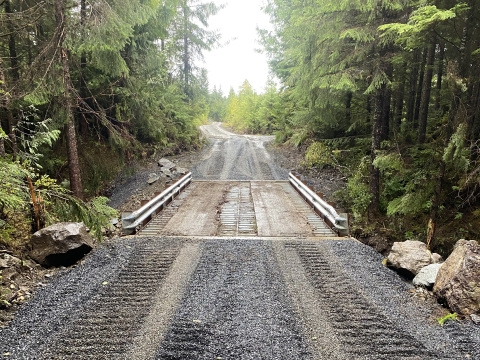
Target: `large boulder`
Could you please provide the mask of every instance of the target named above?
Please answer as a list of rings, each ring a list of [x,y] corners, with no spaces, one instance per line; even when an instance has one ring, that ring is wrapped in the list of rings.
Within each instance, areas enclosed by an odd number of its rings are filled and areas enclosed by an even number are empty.
[[[437,263],[433,263],[422,268],[418,273],[413,280],[413,285],[418,286],[422,286],[428,289],[432,288],[436,281],[437,275],[440,269],[443,264]]]
[[[42,265],[47,267],[56,266],[68,266],[72,265],[89,253],[95,245],[95,240],[88,232],[86,226],[82,223],[64,222],[66,223],[58,223],[38,231],[33,234],[31,243],[33,248],[29,255],[33,259]]]
[[[447,303],[451,310],[463,315],[469,315],[480,311],[480,244],[476,241],[467,241],[462,239],[458,241],[452,253],[445,262],[438,273],[436,282],[433,289],[434,293],[439,299],[443,300]]]
[[[421,269],[432,262],[432,254],[427,248],[425,243],[418,241],[408,240],[404,242],[395,242],[387,259],[387,265],[393,268],[404,275],[411,278],[418,274]]]

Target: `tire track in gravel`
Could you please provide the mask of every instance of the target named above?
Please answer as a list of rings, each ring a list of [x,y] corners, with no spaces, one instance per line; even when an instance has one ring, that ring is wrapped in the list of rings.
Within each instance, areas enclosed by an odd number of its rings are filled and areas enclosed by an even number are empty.
[[[39,359],[39,348],[45,347],[50,339],[47,335],[51,336],[67,324],[74,316],[80,316],[84,305],[101,289],[103,281],[107,278],[115,278],[122,270],[122,264],[128,263],[132,255],[131,246],[126,243],[106,246],[90,255],[84,263],[72,269],[67,270],[56,279],[52,279],[50,284],[36,291],[32,300],[21,308],[8,328],[0,330],[0,356],[5,353],[10,354],[7,359]]]
[[[183,291],[186,287],[187,283],[195,269],[201,255],[200,248],[198,243],[184,245],[179,255],[173,265],[169,275],[162,286],[159,290],[154,303],[139,332],[135,338],[131,349],[125,359],[132,360],[136,360],[153,359],[159,344],[162,342],[172,317],[183,295]]]
[[[413,288],[411,284],[401,281],[397,274],[393,271],[380,266],[383,256],[367,246],[363,246],[358,243],[352,244],[348,242],[329,242],[328,247],[331,255],[346,274],[356,284],[357,288],[364,289],[364,295],[378,307],[387,308],[388,317],[396,320],[396,326],[401,326],[408,333],[415,334],[416,339],[422,340],[427,348],[437,353],[442,360],[449,359],[480,359],[480,328],[472,323],[460,322],[449,322],[440,327],[423,300],[411,296]],[[434,339],[436,341],[423,341]]]
[[[134,255],[128,266],[121,271],[118,276],[107,283],[85,304],[83,312],[55,335],[43,352],[42,358],[47,359],[123,359],[132,341],[131,337],[138,333],[140,326],[149,312],[150,307],[155,294],[167,275],[180,250],[179,243],[168,245],[152,241],[141,247],[137,246],[134,251]]]
[[[273,140],[273,137],[263,136],[239,135],[229,132],[222,128],[219,123],[212,123],[214,124],[202,126],[202,130],[207,137],[211,139],[211,145],[202,159],[192,170],[193,178],[208,180],[279,180],[282,176],[285,180],[288,175],[287,171],[279,168],[273,163],[269,154],[265,148],[265,144]]]
[[[290,244],[295,248],[307,275],[308,280],[317,290],[317,295],[321,300],[322,309],[340,341],[342,351],[346,353],[351,359],[371,359],[373,355],[375,359],[440,359],[437,355],[426,349],[422,343],[400,329],[384,315],[381,310],[364,295],[334,261],[322,243],[304,243],[300,244]]]

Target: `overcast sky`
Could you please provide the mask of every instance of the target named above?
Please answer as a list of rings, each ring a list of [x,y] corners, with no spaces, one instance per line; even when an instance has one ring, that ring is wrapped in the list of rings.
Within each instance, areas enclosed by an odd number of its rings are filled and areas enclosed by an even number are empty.
[[[222,88],[224,95],[228,94],[231,86],[236,92],[246,78],[257,93],[263,92],[268,76],[268,68],[266,57],[262,54],[258,54],[253,50],[260,47],[257,41],[256,27],[265,28],[269,26],[268,16],[261,11],[264,0],[212,0],[218,4],[226,4],[225,8],[209,20],[209,29],[218,29],[222,35],[222,42],[232,39],[228,45],[205,53],[205,62],[204,67],[208,70],[210,90],[215,85]]]

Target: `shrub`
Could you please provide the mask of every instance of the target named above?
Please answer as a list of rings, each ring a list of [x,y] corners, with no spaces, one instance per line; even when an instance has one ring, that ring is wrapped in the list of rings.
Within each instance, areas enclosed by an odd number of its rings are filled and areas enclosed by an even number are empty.
[[[321,169],[327,166],[334,166],[335,164],[332,152],[324,143],[320,142],[313,142],[308,148],[305,154],[305,165],[308,167],[316,167]]]

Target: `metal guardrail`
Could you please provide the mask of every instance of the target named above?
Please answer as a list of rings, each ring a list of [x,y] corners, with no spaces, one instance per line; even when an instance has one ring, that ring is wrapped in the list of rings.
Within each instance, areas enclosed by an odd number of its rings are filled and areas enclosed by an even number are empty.
[[[339,215],[334,208],[324,200],[300,180],[296,175],[291,172],[289,175],[289,181],[296,190],[314,209],[317,214],[324,220],[331,229],[341,236],[349,236],[348,214],[343,214]]]
[[[122,213],[122,231],[124,235],[130,235],[135,234],[140,227],[145,226],[148,221],[162,209],[172,201],[175,197],[178,194],[190,184],[192,180],[192,175],[190,172],[186,174],[175,183],[170,186],[139,209],[131,213]]]

